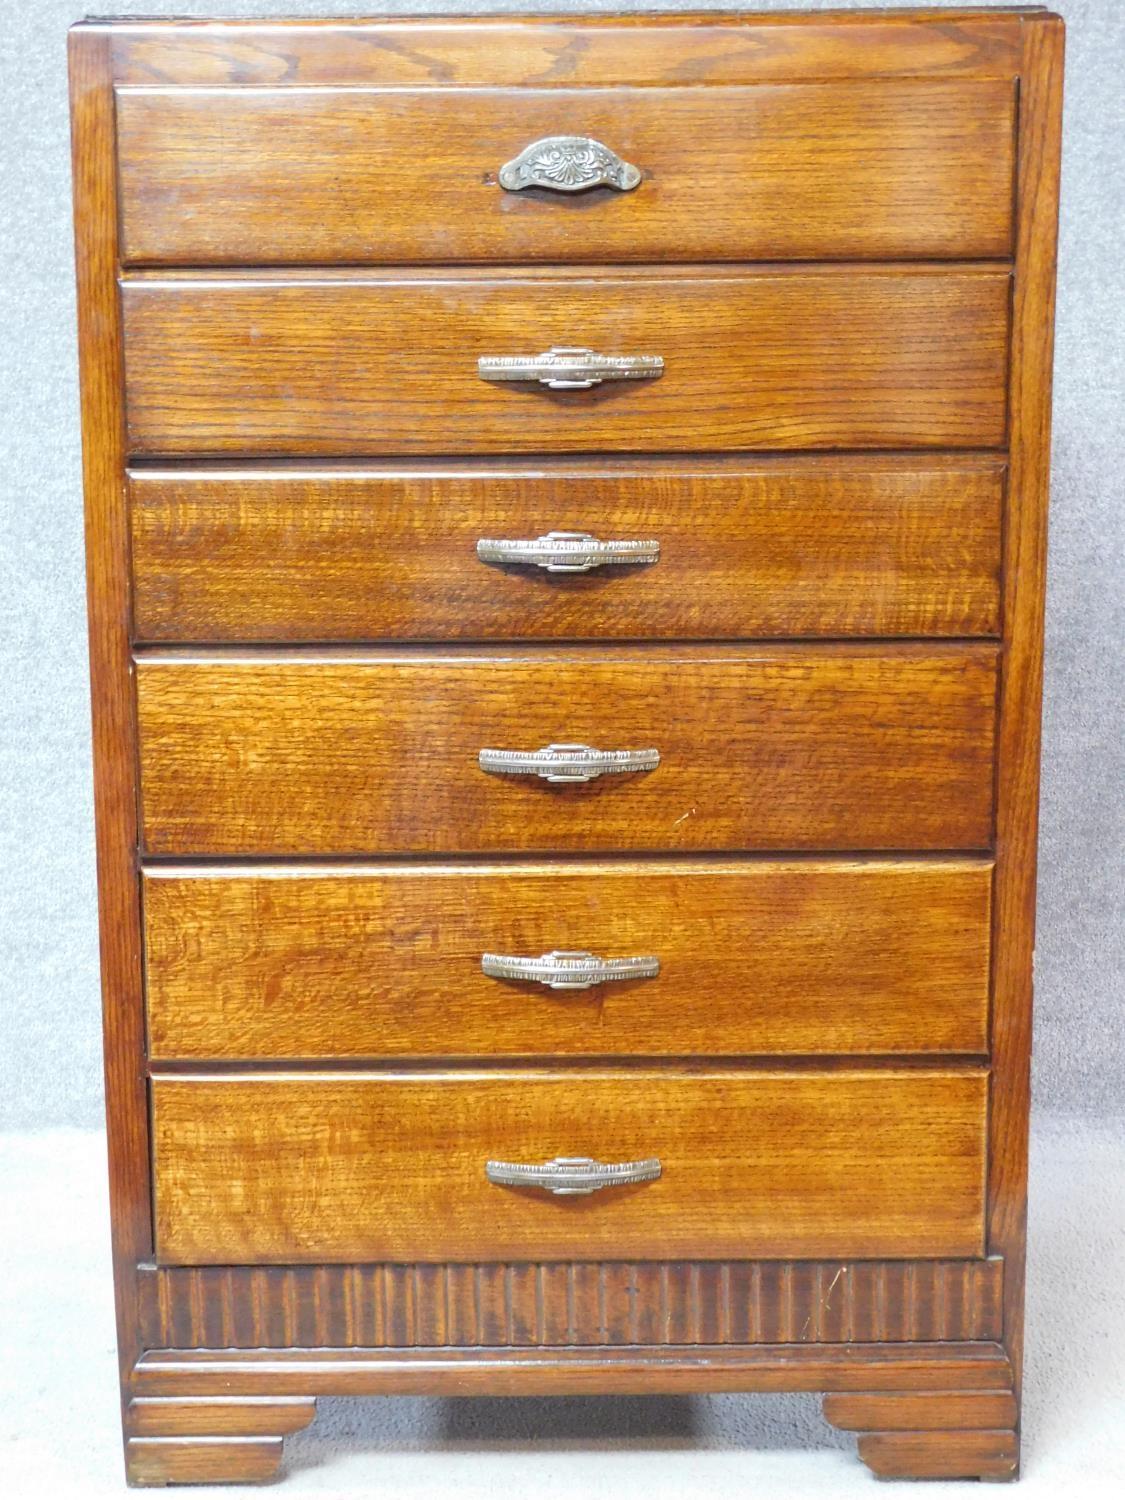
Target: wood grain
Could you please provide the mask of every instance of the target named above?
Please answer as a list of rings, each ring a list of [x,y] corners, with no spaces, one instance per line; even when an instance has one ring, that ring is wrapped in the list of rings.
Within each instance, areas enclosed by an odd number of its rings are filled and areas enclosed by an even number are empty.
[[[149,1349],[440,1348],[603,1346],[865,1344],[998,1339],[1004,1264],[993,1259],[960,1261],[597,1261],[143,1268],[138,1276],[143,1344]]]
[[[992,1342],[873,1345],[860,1351],[849,1345],[660,1346],[592,1349],[359,1350],[211,1351],[149,1351],[138,1361],[134,1380],[144,1393],[230,1393],[494,1395],[627,1394],[757,1391],[1011,1389],[1011,1372],[1001,1346]]]
[[[740,88],[434,90],[285,89],[123,90],[117,98],[123,259],[136,264],[267,264],[874,259],[1004,257],[1011,252],[1015,100],[1012,81],[910,80]],[[641,187],[625,195],[607,187],[570,195],[537,189],[508,193],[498,185],[498,169],[537,139],[559,135],[594,137],[644,172]]]
[[[128,1437],[125,1447],[127,1479],[131,1486],[160,1487],[172,1484],[229,1484],[269,1482],[278,1476],[284,1441],[281,1437]]]
[[[135,1265],[151,1253],[151,1232],[139,890],[134,860],[138,840],[136,744],[129,634],[128,516],[125,492],[121,333],[116,284],[116,186],[113,101],[108,37],[93,31],[74,31],[69,38],[69,55],[87,587],[106,1114],[119,1369],[124,1381],[138,1353]]]
[[[156,1253],[164,1263],[486,1259],[526,1256],[703,1257],[970,1256],[982,1253],[986,1074],[981,1071],[880,1070],[809,1073],[587,1071],[577,1076],[546,1072],[154,1076],[152,1080]],[[574,1199],[492,1185],[483,1174],[487,1158],[538,1163],[560,1155],[624,1162],[658,1155],[664,1171],[657,1181]]]
[[[991,636],[998,633],[1002,462],[970,457],[833,457],[560,462],[514,465],[369,466],[362,469],[254,466],[135,469],[130,475],[135,634],[148,641],[367,641],[379,639],[722,638],[804,636]],[[559,529],[587,530],[604,540],[655,538],[662,549],[656,566],[611,567],[580,575],[551,575],[538,568],[484,565],[475,556],[479,538],[534,538]]]
[[[1021,17],[1038,7],[967,7],[953,15],[947,10],[913,8],[899,13],[841,10],[830,14],[695,14],[550,16],[292,21],[284,24],[234,20],[208,26],[195,22],[121,20],[112,24],[116,77],[124,84],[222,85],[288,87],[322,85],[573,87],[756,83],[796,79],[821,80],[921,75],[1012,77],[1019,71]]]
[[[964,1478],[1007,1480],[1017,1478],[1019,1457],[1018,1399],[1014,1389],[935,1389],[930,1391],[882,1390],[876,1392],[834,1391],[823,1398],[824,1417],[839,1429],[859,1432],[858,1455],[878,1477],[911,1479]]]
[[[1000,269],[872,267],[706,272],[668,268],[574,274],[544,272],[405,274],[271,279],[266,275],[132,278],[122,284],[129,446],[135,454],[383,455],[760,449],[996,447],[1004,442],[1009,276]],[[478,375],[479,356],[536,355],[555,345],[585,345],[601,353],[662,355],[663,377],[603,384],[590,390],[550,391],[538,384],[489,382]]]
[[[997,864],[995,895],[992,1045],[998,1071],[990,1119],[990,1242],[1012,1267],[1006,1287],[1005,1338],[1019,1392],[1022,1372],[1024,1255],[1025,1251],[1041,713],[1055,285],[1061,133],[1064,27],[1060,18],[1043,14],[1026,24],[1018,192],[1019,216],[1011,374],[1011,479],[1004,549],[1004,616],[1007,639],[999,702],[1001,730],[997,750]]]
[[[984,849],[991,840],[996,653],[993,647],[602,648],[475,653],[210,657],[144,656],[137,667],[144,838],[148,852],[165,855],[426,852],[801,849]],[[550,785],[537,777],[487,774],[478,768],[481,748],[531,750],[561,741],[605,748],[658,748],[659,769],[568,786]]]
[[[1012,1429],[1018,1415],[1014,1396],[1011,1392],[993,1391],[956,1392],[834,1393],[824,1397],[824,1415],[831,1424],[842,1430],[862,1432],[891,1431]]]
[[[860,1435],[858,1446],[859,1456],[877,1477],[890,1479],[978,1479],[1009,1480],[1017,1478],[1019,1459],[1019,1438],[1014,1431],[971,1431],[877,1432]]]
[[[1011,11],[286,23],[94,22],[74,32],[71,67],[108,1115],[120,1361],[126,1393],[173,1403],[126,1419],[132,1482],[273,1477],[282,1441],[242,1399],[389,1392],[501,1394],[816,1389],[860,1433],[861,1456],[884,1475],[1015,1477],[1022,1327],[1035,824],[1062,40],[1059,18],[1023,6]],[[562,1036],[550,1068],[517,1051],[491,1073],[390,1072],[319,1072],[315,1056],[272,1074],[252,1062],[172,1060],[158,1077],[158,1170],[206,1255],[272,1235],[262,1263],[153,1266],[137,863],[139,814],[130,634],[214,650],[137,650],[146,728],[145,818],[155,855],[388,855],[377,868],[151,870],[150,889],[266,893],[235,934],[228,911],[204,907],[167,961],[212,1025],[196,970],[212,942],[256,941],[288,1011],[307,1018],[316,992],[296,982],[309,958],[276,921],[277,893],[468,880],[494,892],[474,855],[551,853],[551,865],[505,867],[530,897],[496,919],[548,918],[547,876],[632,883],[627,934],[584,898],[606,937],[642,935],[641,881],[746,879],[747,862],[691,855],[775,850],[759,869],[865,868],[860,851],[914,850],[909,866],[968,873],[902,906],[788,893],[794,936],[819,913],[859,945],[819,1017],[853,984],[854,1009],[909,1045],[980,1015],[981,914],[952,900],[994,860],[990,1064],[792,1051],[709,1064],[701,1051],[594,1064]],[[492,1122],[555,1155],[560,1132],[622,1125],[669,1125],[704,1177],[729,1161],[736,1197],[679,1208],[676,1172],[629,1194],[581,1205],[493,1192],[469,1227],[524,1242],[468,1265],[456,1213],[426,1170],[373,1194],[370,1177],[410,1151],[449,1172]],[[504,131],[580,109],[645,156],[650,176],[632,197],[511,197],[493,187],[492,90],[509,92]],[[547,514],[585,495],[603,526],[663,523],[664,559],[647,573],[551,582],[475,564],[474,527],[586,525]],[[476,780],[482,728],[547,740],[644,731],[666,725],[660,772],[576,791]],[[475,378],[477,354],[537,352],[554,341],[666,356],[661,382],[573,395],[487,387]],[[316,942],[337,998],[349,923],[362,953],[400,896],[333,906]],[[414,159],[440,215],[392,194],[404,121],[445,122],[460,107],[457,130],[430,128]],[[708,1016],[690,991],[667,1026],[782,1027],[715,982]],[[1000,645],[817,645],[815,636],[996,636]],[[785,1025],[813,1032],[812,1003],[846,943],[786,1001]],[[354,1264],[276,1250],[301,1236],[353,1236]],[[464,1102],[384,1115],[365,1104],[399,1090]],[[124,127],[127,243],[118,245],[115,110]],[[438,1243],[432,1261],[385,1253],[396,1227]],[[474,914],[445,903],[437,939],[467,944]],[[437,1003],[387,1023],[438,1037]],[[652,870],[566,855],[661,853]],[[682,933],[694,907],[668,890],[665,929]],[[967,940],[925,947],[943,910]],[[334,243],[353,265],[292,269]],[[533,1215],[571,1235],[560,1265]],[[958,987],[919,1013],[945,962]],[[199,253],[212,267],[156,269],[158,257]],[[393,875],[396,853],[452,857]],[[289,1088],[332,1107],[260,1104]],[[203,1351],[264,1332],[281,1347]],[[225,160],[202,115],[224,106]],[[141,1354],[163,1330],[189,1348]],[[136,605],[131,598],[129,526],[137,524]],[[248,239],[266,265],[239,275]],[[184,172],[188,140],[209,185]],[[270,225],[267,193],[290,175]],[[210,956],[217,995],[234,982]],[[218,1030],[243,1035],[228,1002]],[[856,850],[840,862],[795,853]]]
[[[151,869],[144,890],[149,1051],[152,1058],[351,1058],[403,1055],[464,1056],[983,1053],[987,1047],[991,865],[983,861],[753,862],[510,866],[272,867]],[[487,977],[480,967],[482,952],[532,956],[554,949],[585,949],[606,957],[653,954],[661,960],[659,977],[571,993]]]
[[[294,1397],[244,1397],[224,1402],[201,1397],[168,1398],[143,1397],[131,1401],[126,1412],[126,1428],[132,1435],[169,1437],[178,1436],[281,1436],[303,1429],[315,1419],[316,1400]]]

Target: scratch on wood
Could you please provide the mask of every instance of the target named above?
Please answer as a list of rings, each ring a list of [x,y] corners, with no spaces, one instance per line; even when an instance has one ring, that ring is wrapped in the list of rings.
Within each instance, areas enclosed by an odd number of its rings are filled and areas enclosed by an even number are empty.
[[[830,1299],[833,1291],[843,1275],[847,1273],[847,1267],[842,1265],[837,1271],[825,1292],[822,1303],[823,1310],[826,1312],[830,1309]]]
[[[832,1293],[843,1275],[847,1272],[847,1266],[840,1266],[823,1294],[820,1311],[826,1314],[830,1309],[830,1301]],[[812,1323],[813,1315],[811,1311],[801,1330],[801,1338],[804,1339],[807,1335]]]

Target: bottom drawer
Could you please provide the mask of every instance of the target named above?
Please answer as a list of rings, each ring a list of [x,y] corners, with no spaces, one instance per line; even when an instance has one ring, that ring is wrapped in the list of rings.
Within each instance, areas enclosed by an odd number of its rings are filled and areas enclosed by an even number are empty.
[[[636,1258],[970,1257],[982,1254],[987,1074],[980,1070],[867,1069],[676,1072],[621,1070],[157,1076],[152,1083],[156,1250],[163,1263]],[[585,1156],[607,1164],[659,1159],[659,1178],[572,1196],[490,1182],[486,1162],[532,1164]]]

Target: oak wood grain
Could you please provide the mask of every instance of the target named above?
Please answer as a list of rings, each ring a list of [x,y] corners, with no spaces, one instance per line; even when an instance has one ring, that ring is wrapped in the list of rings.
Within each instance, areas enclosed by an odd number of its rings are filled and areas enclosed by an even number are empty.
[[[578,1077],[549,1072],[155,1076],[152,1081],[156,1243],[162,1263],[392,1259],[420,1260],[585,1256],[955,1256],[981,1253],[987,1075],[981,1071],[882,1070],[805,1073],[588,1071]],[[664,1168],[659,1180],[576,1198],[494,1186],[484,1177],[486,1159],[538,1162],[562,1155],[624,1162],[658,1155]]]
[[[743,88],[427,90],[288,89],[122,90],[117,99],[123,259],[142,264],[241,264],[838,259],[1003,257],[1011,250],[1015,100],[1012,81],[887,81]],[[538,190],[506,192],[498,184],[499,168],[537,139],[560,135],[594,137],[643,171],[642,185],[628,194],[606,187],[573,194]]]
[[[1019,1461],[1019,1438],[1015,1431],[936,1431],[918,1432],[876,1432],[861,1434],[858,1444],[859,1456],[877,1477],[890,1479],[976,1479],[1009,1480],[1017,1477]]]
[[[125,1447],[128,1484],[140,1487],[161,1487],[171,1484],[220,1484],[265,1483],[277,1478],[283,1449],[283,1438],[274,1436],[172,1437],[139,1436],[127,1438]]]
[[[987,1046],[991,866],[985,861],[748,861],[512,866],[318,867],[154,868],[145,875],[144,897],[149,1050],[152,1058],[340,1058],[409,1055],[457,1056],[983,1053]],[[606,957],[653,954],[661,961],[657,979],[616,982],[578,993],[491,978],[481,972],[482,952],[534,956],[553,949],[585,949]]]
[[[233,20],[205,28],[197,22],[119,20],[111,26],[117,80],[126,84],[223,85],[289,87],[324,85],[466,86],[472,85],[556,87],[707,83],[715,85],[801,79],[811,80],[932,75],[1012,78],[1019,72],[1021,16],[1038,7],[967,7],[960,11],[911,9],[896,13],[839,9],[827,16],[795,13],[546,16],[293,21],[283,24]]]
[[[850,1345],[639,1346],[603,1349],[348,1350],[224,1351],[149,1351],[138,1361],[134,1375],[138,1389],[153,1394],[201,1393],[386,1394],[635,1394],[740,1391],[1011,1389],[1011,1370],[999,1343],[981,1342],[874,1345],[859,1352]]]
[[[999,632],[999,565],[1004,469],[999,460],[969,456],[860,457],[815,457],[487,464],[373,465],[363,469],[259,466],[134,469],[130,476],[135,635],[148,641],[367,641],[379,639],[719,638],[806,636],[992,636]],[[535,538],[557,530],[587,530],[605,540],[655,538],[662,548],[656,566],[616,566],[569,577],[529,567],[485,565],[475,555],[480,538]]]
[[[144,842],[149,852],[164,855],[425,852],[801,849],[985,849],[992,837],[992,748],[997,654],[993,646],[775,647],[509,649],[484,656],[472,652],[141,657],[137,665]],[[562,787],[534,777],[487,774],[477,764],[481,748],[529,751],[561,741],[611,749],[658,749],[659,768]]]
[[[131,1400],[126,1412],[126,1428],[132,1435],[166,1437],[282,1436],[308,1426],[315,1419],[316,1399],[291,1397],[241,1397],[226,1402],[201,1397],[160,1398],[144,1397]]]
[[[116,283],[116,180],[110,44],[106,34],[75,30],[68,39],[69,62],[88,619],[106,1117],[119,1370],[124,1381],[138,1352],[135,1265],[151,1253],[151,1232],[139,890],[134,858],[138,840],[136,742],[129,632],[128,514],[125,491],[121,332]]]
[[[144,1267],[138,1274],[143,1345],[147,1349],[439,1348],[702,1345],[725,1349],[732,1345],[835,1345],[984,1340],[1000,1338],[1003,1264],[1000,1260],[806,1261],[583,1261],[574,1262],[410,1263],[352,1265]]]
[[[823,1406],[826,1420],[841,1430],[862,1432],[891,1431],[915,1432],[930,1429],[946,1431],[1012,1429],[1018,1416],[1014,1394],[1002,1391],[835,1393],[825,1396]]]
[[[1051,427],[1051,397],[1063,76],[1064,28],[1061,18],[1044,14],[1026,22],[1018,190],[1019,223],[1011,364],[1011,477],[1004,550],[1004,618],[1007,643],[1000,689],[1000,735],[997,748],[997,864],[995,897],[992,1043],[998,1071],[990,1119],[990,1242],[1011,1266],[1006,1286],[1005,1339],[1019,1393],[1022,1371],[1024,1262],[1026,1233],[1028,1141],[1046,553]]]
[[[1014,1478],[1021,1351],[1035,821],[1063,23],[1035,6],[1015,10],[241,23],[99,22],[75,30],[71,62],[108,1115],[120,1358],[126,1397],[308,1399],[317,1392],[568,1393],[817,1388],[859,1425],[861,1453],[878,1473]],[[153,1266],[137,866],[139,812],[130,628],[146,640],[217,647],[204,655],[138,650],[156,774],[144,791],[162,855],[448,854],[456,865],[411,869],[411,880],[488,873],[471,855],[544,851],[571,880],[633,868],[568,860],[567,853],[654,852],[715,878],[740,862],[688,858],[704,851],[944,850],[936,866],[986,868],[947,851],[995,849],[991,1068],[787,1053],[743,1064],[619,1056],[615,1069],[560,1051],[509,1107],[528,1130],[543,1086],[574,1091],[567,1122],[597,1125],[584,1090],[617,1075],[695,1091],[681,1118],[702,1121],[701,1080],[763,1080],[819,1139],[782,1190],[852,1162],[831,1203],[853,1233],[875,1233],[892,1183],[940,1200],[903,1207],[912,1235],[972,1236],[971,1259],[833,1259],[837,1246],[778,1198],[751,1225],[808,1233],[799,1260],[758,1259],[719,1212],[731,1254],[672,1247],[662,1263],[606,1246],[558,1273],[539,1245],[500,1260]],[[584,104],[659,164],[632,198],[523,199],[458,217],[452,192],[439,227],[479,268],[373,270],[392,245],[437,257],[436,223],[401,205],[374,242],[362,209],[393,200],[361,154],[370,103],[395,135],[394,89],[405,116],[437,122],[464,103],[463,132],[420,143],[416,166],[435,189],[491,139],[488,90],[508,90],[526,125]],[[575,692],[587,730],[648,728],[655,708],[714,779],[689,785],[668,772],[574,792],[433,782],[422,747],[431,728],[461,775],[457,726],[543,730],[526,747],[567,735],[550,720],[597,659],[605,684],[634,693],[596,716],[594,687]],[[459,589],[441,547],[484,517],[531,522],[588,485],[602,519],[665,520],[665,558],[648,573],[554,583],[482,567]],[[477,385],[476,355],[658,336],[669,367],[660,383],[569,396]],[[133,1482],[273,1477],[281,1433],[159,1433],[129,1434]],[[149,254],[236,255],[250,229],[274,269],[129,269],[119,317],[115,109],[133,140]],[[291,1232],[283,1208],[318,1160],[359,1162],[363,1112],[295,1112],[293,1156],[262,1146],[279,1193],[258,1223]],[[208,1082],[192,1060],[169,1062],[168,1089],[413,1087],[398,1074],[325,1074],[294,1056],[290,1076],[226,1060]],[[270,652],[253,644],[375,641],[587,640],[589,647]],[[818,635],[996,635],[1001,648],[797,645]],[[241,1189],[244,1159],[218,1152],[196,1172],[201,1216]],[[723,133],[661,140],[649,102],[703,124],[736,97],[746,108]],[[257,157],[219,159],[194,96],[200,88]],[[185,175],[181,144],[193,135],[212,184],[237,184],[217,217]],[[269,237],[257,173],[285,158],[294,188]],[[363,265],[280,270],[336,236]],[[315,144],[327,110],[338,127],[335,162],[290,150],[283,127]],[[899,1078],[912,1088],[972,1085],[973,1097],[920,1107],[899,1101]],[[287,879],[390,880],[390,864],[358,872],[330,862]],[[654,263],[582,265],[597,224],[615,259],[644,254]],[[284,1347],[208,1354],[262,1324]],[[751,650],[657,644],[774,636],[792,644]],[[801,1091],[843,1083],[854,1107],[807,1106]],[[1016,90],[1016,193],[983,188],[1011,176],[1013,140],[1001,121]],[[744,1182],[748,1130],[720,1131]],[[529,264],[479,269],[519,237]],[[736,165],[729,209],[713,188],[719,160]],[[140,1355],[164,1325],[190,1348]],[[267,872],[234,867],[197,878],[265,883]],[[416,1346],[361,1347],[375,1323]],[[263,1143],[287,1113],[246,1110]],[[138,522],[137,609],[132,609],[128,532]],[[233,1125],[207,1108],[184,1117],[191,1130]],[[487,1074],[509,1088],[530,1073],[524,1060]],[[848,1304],[831,1281],[843,1265],[858,1266]],[[641,1218],[645,1189],[604,1206]],[[819,146],[799,135],[798,104],[822,128]],[[447,1151],[432,1109],[417,1141]],[[505,201],[484,175],[473,178],[475,202]],[[906,1042],[954,1014],[935,1003]],[[316,220],[331,165],[344,185]],[[809,245],[833,264],[783,264]],[[979,918],[957,962],[979,961]],[[713,1004],[744,1026],[729,985]],[[910,259],[925,253],[978,258],[945,266]],[[775,265],[700,261],[756,252]],[[447,1081],[419,1059],[417,1080],[429,1089]],[[585,1347],[561,1346],[572,1310]],[[795,1019],[831,966],[789,1004]],[[657,248],[631,246],[628,213]],[[915,141],[912,183],[895,143]],[[397,749],[416,759],[394,791]],[[398,565],[361,560],[385,541]],[[878,908],[840,916],[856,934]],[[853,1080],[878,1079],[870,1111]],[[638,1127],[668,1115],[633,1106]],[[134,426],[125,432],[124,360]],[[417,1347],[446,1332],[458,1347]]]
[[[896,266],[708,272],[664,268],[566,276],[560,272],[459,273],[269,278],[261,274],[132,278],[123,283],[128,441],[137,455],[351,455],[763,449],[996,447],[1004,442],[1009,280],[1006,270]],[[496,383],[479,378],[480,356],[536,355],[555,345],[584,345],[604,354],[661,355],[666,363],[662,378],[607,383],[588,390],[551,391],[536,383]]]
[[[883,1389],[864,1393],[854,1389],[833,1391],[823,1398],[824,1417],[837,1428],[859,1433],[858,1455],[878,1477],[912,1479],[959,1478],[1010,1480],[1017,1478],[1019,1458],[1018,1397],[1014,1387],[1014,1373],[1009,1365],[1009,1389],[935,1387],[931,1391]]]

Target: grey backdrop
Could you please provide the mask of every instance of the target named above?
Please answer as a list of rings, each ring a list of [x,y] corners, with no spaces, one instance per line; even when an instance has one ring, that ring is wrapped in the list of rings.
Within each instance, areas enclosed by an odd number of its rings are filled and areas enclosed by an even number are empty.
[[[0,696],[0,780],[3,802],[0,974],[5,1010],[0,1085],[0,1126],[97,1125],[101,1117],[100,1053],[67,132],[65,30],[84,10],[72,0],[0,0],[0,97],[4,195],[0,235],[2,324],[9,342],[0,377],[3,410],[0,558],[3,680]],[[1125,875],[1125,752],[1121,718],[1125,631],[1125,437],[1122,339],[1125,163],[1125,7],[1117,0],[1058,0],[1069,25],[1064,187],[1058,326],[1037,1005],[1036,1099],[1039,1109],[1125,1115],[1125,935],[1121,912]],[[258,16],[286,11],[280,0],[106,0],[113,14]],[[383,2],[379,13],[626,9],[624,4],[451,4],[420,0],[414,6]],[[353,4],[294,4],[300,15],[347,15],[363,8]],[[707,7],[685,0],[634,7],[649,10]],[[788,2],[791,9],[828,9],[830,4]],[[786,8],[763,0],[748,9]]]

